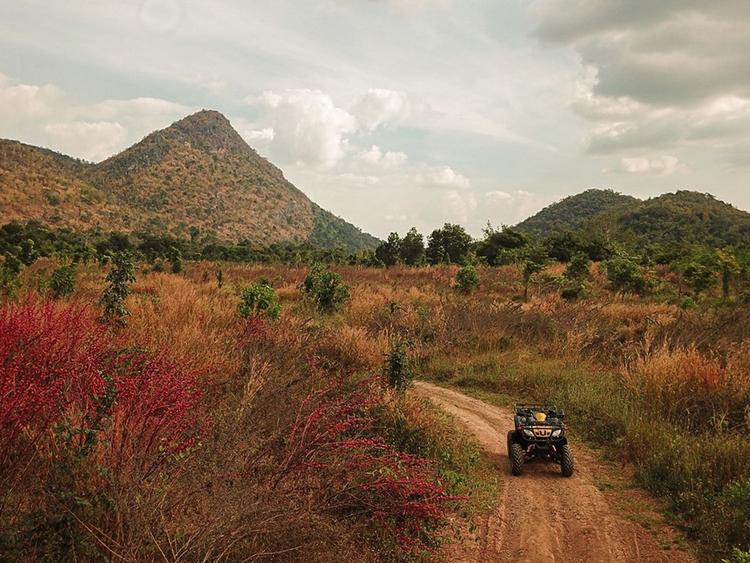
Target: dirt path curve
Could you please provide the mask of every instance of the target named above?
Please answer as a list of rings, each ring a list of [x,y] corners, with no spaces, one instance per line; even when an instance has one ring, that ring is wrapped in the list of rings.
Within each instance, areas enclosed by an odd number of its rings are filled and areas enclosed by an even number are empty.
[[[678,550],[664,550],[646,529],[621,515],[595,485],[595,479],[601,479],[605,470],[592,452],[579,443],[573,443],[576,471],[572,478],[562,478],[557,464],[527,464],[521,477],[511,477],[506,450],[506,433],[513,428],[512,411],[494,406],[455,391],[422,382],[416,382],[416,392],[426,396],[457,419],[476,439],[503,475],[503,489],[499,502],[484,524],[478,548],[450,553],[450,559],[455,561],[547,562],[683,562],[695,561],[688,553]]]

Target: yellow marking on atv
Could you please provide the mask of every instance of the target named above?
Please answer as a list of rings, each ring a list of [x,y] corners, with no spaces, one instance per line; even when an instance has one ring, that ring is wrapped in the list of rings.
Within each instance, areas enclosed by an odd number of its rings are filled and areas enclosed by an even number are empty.
[[[532,429],[535,437],[542,438],[546,438],[551,435],[553,431],[553,427],[536,427]]]

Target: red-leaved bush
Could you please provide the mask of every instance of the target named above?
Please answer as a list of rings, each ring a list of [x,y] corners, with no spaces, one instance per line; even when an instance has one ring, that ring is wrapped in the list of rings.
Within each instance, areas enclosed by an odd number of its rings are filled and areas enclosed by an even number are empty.
[[[193,445],[205,426],[200,406],[201,396],[195,372],[170,362],[165,352],[154,355],[141,351],[123,350],[116,337],[97,321],[95,311],[78,304],[57,305],[32,296],[17,305],[6,305],[0,311],[0,492],[21,479],[24,468],[49,462],[66,450],[74,450],[79,455],[95,455],[98,464],[111,472],[126,470],[139,478],[145,478],[171,456]]]
[[[435,468],[428,460],[401,452],[377,436],[375,413],[382,397],[382,388],[376,380],[354,384],[345,377],[333,384],[310,393],[301,404],[287,442],[286,455],[277,477],[279,481],[296,474],[305,479],[317,476],[329,509],[345,515],[374,518],[382,527],[391,532],[401,548],[409,550],[429,547],[430,532],[440,526],[451,509],[450,504],[456,497],[449,496],[437,479]]]

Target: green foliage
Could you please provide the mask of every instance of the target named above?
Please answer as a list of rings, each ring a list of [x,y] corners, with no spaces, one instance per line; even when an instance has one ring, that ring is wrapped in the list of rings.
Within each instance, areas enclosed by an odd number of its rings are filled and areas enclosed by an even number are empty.
[[[456,276],[456,289],[461,293],[468,295],[477,289],[479,285],[479,277],[474,265],[468,264],[459,269]]]
[[[0,268],[0,296],[5,297],[11,297],[15,296],[19,284],[18,279],[19,274],[23,266],[22,262],[12,254],[6,254]]]
[[[171,271],[176,274],[182,272],[183,267],[182,256],[180,251],[178,248],[172,247],[169,254],[169,258],[171,266]]]
[[[399,392],[404,392],[411,383],[413,376],[408,354],[409,342],[404,338],[399,336],[391,339],[388,353],[386,357],[386,361],[385,370],[388,383],[392,388]]]
[[[351,253],[363,250],[374,250],[380,241],[351,224],[314,204],[312,204],[314,220],[312,232],[307,242],[313,247],[321,249],[340,249],[346,252]]]
[[[591,263],[587,254],[581,252],[577,252],[570,258],[563,276],[564,280],[561,292],[561,297],[567,301],[572,301],[584,297],[587,291],[587,281],[590,276],[590,267]]]
[[[715,286],[717,282],[716,264],[712,264],[710,260],[696,258],[687,263],[684,267],[683,274],[686,280],[690,285],[696,297]]]
[[[538,245],[531,245],[526,247],[521,255],[521,263],[524,286],[524,300],[528,302],[528,289],[533,277],[544,269],[549,260],[548,254],[544,248]]]
[[[349,287],[344,283],[340,274],[331,271],[322,264],[314,264],[310,269],[300,288],[305,295],[314,302],[318,310],[324,313],[332,313],[339,309],[349,298]]]
[[[49,290],[52,297],[56,299],[69,297],[74,292],[75,286],[75,276],[76,270],[73,265],[64,265],[57,268],[52,272],[49,283]]]
[[[261,281],[242,289],[240,296],[241,300],[238,306],[238,313],[243,318],[264,316],[276,321],[280,317],[281,311],[281,307],[275,290],[267,282]]]
[[[130,285],[135,282],[135,266],[130,256],[125,253],[117,253],[110,257],[111,265],[110,270],[106,277],[107,285],[100,299],[100,305],[102,309],[101,321],[123,324],[129,312],[125,305],[125,300],[130,293]]]
[[[612,258],[605,263],[605,267],[608,279],[614,291],[624,293],[629,293],[644,294],[648,288],[648,284],[642,267],[631,257],[625,254],[621,254]]]
[[[425,248],[423,235],[418,232],[416,228],[412,227],[407,233],[401,241],[400,248],[400,258],[403,263],[410,266],[418,266],[423,264],[425,260]]]
[[[395,266],[400,261],[401,249],[401,240],[397,232],[393,232],[389,234],[387,241],[383,242],[375,249],[375,257],[387,267]]]
[[[580,282],[587,280],[590,276],[590,268],[591,262],[586,254],[582,252],[576,252],[570,259],[565,270],[564,275],[567,280]]]
[[[508,264],[514,262],[518,251],[528,244],[528,237],[522,232],[513,228],[503,225],[501,230],[496,230],[489,224],[484,230],[484,239],[477,244],[476,251],[477,256],[483,258],[486,263],[491,266],[496,266]]]
[[[624,210],[640,202],[635,198],[620,194],[611,190],[592,189],[564,199],[543,209],[542,211],[520,223],[517,228],[522,231],[544,236],[555,232],[576,229],[582,227],[589,219],[602,213]]]
[[[472,246],[472,238],[461,225],[446,223],[441,229],[437,229],[432,232],[428,239],[428,243],[426,252],[428,260],[431,264],[465,264]]]
[[[722,563],[750,563],[750,551],[744,551],[737,548],[733,548],[731,559],[722,559]]]

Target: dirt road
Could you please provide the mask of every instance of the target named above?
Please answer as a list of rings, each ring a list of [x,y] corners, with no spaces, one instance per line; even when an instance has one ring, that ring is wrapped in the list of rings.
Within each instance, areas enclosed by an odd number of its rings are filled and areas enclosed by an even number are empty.
[[[506,450],[506,434],[513,426],[511,410],[496,407],[458,392],[418,381],[416,390],[453,415],[473,435],[502,474],[503,488],[498,504],[483,524],[477,543],[452,547],[449,558],[460,561],[545,562],[686,562],[695,560],[684,550],[664,549],[664,534],[674,533],[661,525],[657,534],[649,519],[650,531],[643,525],[644,519],[635,516],[613,497],[604,493],[594,483],[606,482],[612,470],[597,460],[595,454],[579,443],[573,443],[576,471],[572,478],[562,478],[557,464],[527,464],[521,477],[511,477]],[[643,493],[644,503],[639,505],[639,510],[647,511],[649,518],[658,517]]]

